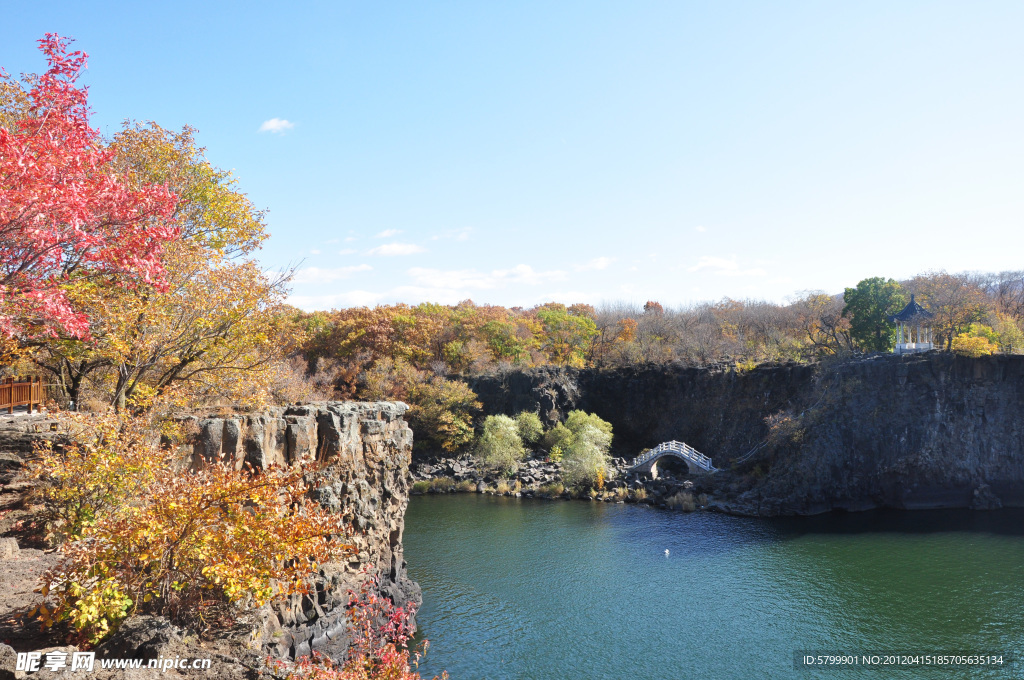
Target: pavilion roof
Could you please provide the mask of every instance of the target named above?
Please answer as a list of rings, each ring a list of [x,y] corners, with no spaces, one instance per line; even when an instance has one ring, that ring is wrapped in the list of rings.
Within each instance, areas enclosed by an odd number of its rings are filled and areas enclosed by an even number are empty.
[[[910,301],[902,311],[890,318],[891,321],[896,322],[911,323],[925,320],[933,318],[934,314],[925,309],[925,308],[915,301],[913,293]]]

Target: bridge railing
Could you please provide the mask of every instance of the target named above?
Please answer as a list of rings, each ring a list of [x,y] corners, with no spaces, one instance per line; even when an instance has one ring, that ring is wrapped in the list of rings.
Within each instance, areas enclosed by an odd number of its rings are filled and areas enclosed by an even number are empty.
[[[662,455],[667,452],[671,452],[680,456],[693,462],[702,469],[710,471],[714,469],[711,458],[701,453],[685,443],[674,440],[662,443],[633,460],[631,467],[636,467],[645,463],[654,458]]]

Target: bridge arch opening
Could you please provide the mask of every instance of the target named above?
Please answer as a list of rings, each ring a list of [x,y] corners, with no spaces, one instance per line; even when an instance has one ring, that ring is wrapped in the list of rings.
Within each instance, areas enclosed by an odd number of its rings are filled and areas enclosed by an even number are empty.
[[[683,460],[675,456],[667,455],[661,457],[654,462],[651,469],[651,476],[655,479],[669,477],[680,478],[684,478],[690,475],[690,466]]]

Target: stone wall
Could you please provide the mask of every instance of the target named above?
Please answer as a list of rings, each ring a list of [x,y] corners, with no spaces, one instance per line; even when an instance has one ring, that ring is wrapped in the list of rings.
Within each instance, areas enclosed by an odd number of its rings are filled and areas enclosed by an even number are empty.
[[[350,563],[322,565],[315,592],[263,610],[262,643],[269,652],[285,658],[296,658],[314,650],[336,658],[347,648],[344,607],[348,602],[348,590],[358,590],[369,569],[379,577],[379,591],[400,606],[421,600],[419,586],[408,579],[402,546],[404,518],[409,496],[409,467],[413,435],[403,419],[406,404],[389,402],[369,403],[330,402],[270,409],[255,413],[214,413],[189,415],[199,432],[193,451],[195,465],[205,458],[226,457],[240,467],[247,463],[258,469],[316,459],[325,465],[316,479],[311,493],[323,506],[344,515],[355,531],[350,540],[358,551]]]

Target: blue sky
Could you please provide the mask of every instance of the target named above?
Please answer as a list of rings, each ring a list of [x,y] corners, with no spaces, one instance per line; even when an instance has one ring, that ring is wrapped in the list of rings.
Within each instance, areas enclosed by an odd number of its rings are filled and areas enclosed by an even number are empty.
[[[0,30],[0,65],[13,74],[45,68],[35,41],[48,31],[70,36],[91,56],[87,75],[95,126],[112,134],[124,118],[155,121],[167,128],[194,125],[212,163],[233,170],[255,205],[267,208],[271,237],[260,257],[267,269],[300,263],[291,302],[308,309],[424,301],[530,305],[555,300],[568,303],[657,300],[669,306],[725,297],[783,300],[810,289],[838,292],[867,276],[907,277],[926,270],[1024,269],[1024,39],[1024,3],[617,2],[182,2],[169,3],[63,2],[19,3],[6,8]]]

